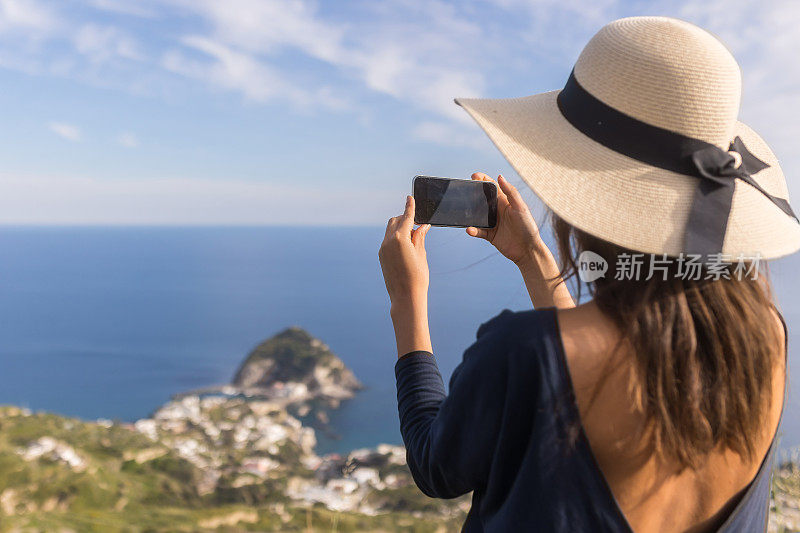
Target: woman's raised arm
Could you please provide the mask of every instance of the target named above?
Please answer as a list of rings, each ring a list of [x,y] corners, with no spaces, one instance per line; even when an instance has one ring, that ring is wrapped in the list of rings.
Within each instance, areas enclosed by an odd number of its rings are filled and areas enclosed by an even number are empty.
[[[427,314],[429,273],[424,240],[430,225],[421,225],[414,231],[413,226],[415,208],[414,197],[407,196],[404,214],[390,219],[387,225],[385,237],[378,254],[387,290],[391,303],[391,316],[394,326],[398,353],[398,357],[413,351],[432,351]]]

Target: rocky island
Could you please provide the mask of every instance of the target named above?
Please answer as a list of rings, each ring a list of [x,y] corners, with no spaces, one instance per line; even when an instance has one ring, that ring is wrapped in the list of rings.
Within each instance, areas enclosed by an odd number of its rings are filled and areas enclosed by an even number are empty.
[[[267,400],[279,406],[294,416],[305,419],[317,427],[327,429],[327,410],[339,408],[341,401],[351,399],[363,386],[337,356],[331,352],[328,346],[299,327],[290,327],[263,342],[250,352],[237,370],[230,384],[186,392],[174,397],[181,398],[196,396],[203,397],[211,395],[232,397],[238,396],[252,400]]]
[[[304,531],[383,531],[447,532],[459,530],[469,506],[468,496],[448,501],[429,499],[416,488],[405,463],[405,449],[389,444],[342,454],[317,455],[315,425],[325,423],[325,413],[355,395],[362,387],[354,375],[326,345],[300,328],[290,328],[259,344],[246,358],[229,384],[179,394],[147,418],[130,423],[101,420],[90,422],[11,407],[0,408],[0,531]],[[800,530],[800,457],[786,457],[775,473],[770,531],[783,532]]]

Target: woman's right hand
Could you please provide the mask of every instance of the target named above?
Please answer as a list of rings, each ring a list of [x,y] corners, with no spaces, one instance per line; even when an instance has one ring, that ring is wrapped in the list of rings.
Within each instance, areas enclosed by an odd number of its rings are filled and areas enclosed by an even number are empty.
[[[538,228],[528,207],[517,190],[502,176],[498,177],[498,217],[496,227],[488,229],[467,228],[467,233],[471,236],[485,239],[495,246],[498,251],[515,263],[520,270],[534,308],[546,307],[569,308],[576,306],[566,285],[561,278],[559,268],[551,252],[541,238]],[[493,181],[485,173],[474,173],[471,179],[482,181]]]
[[[498,199],[497,223],[494,228],[486,229],[471,227],[465,229],[470,236],[484,239],[490,242],[499,252],[519,266],[524,265],[539,250],[545,245],[541,239],[539,230],[527,205],[516,188],[512,185],[501,175],[498,179]],[[495,182],[484,173],[475,173],[471,175],[473,180]]]

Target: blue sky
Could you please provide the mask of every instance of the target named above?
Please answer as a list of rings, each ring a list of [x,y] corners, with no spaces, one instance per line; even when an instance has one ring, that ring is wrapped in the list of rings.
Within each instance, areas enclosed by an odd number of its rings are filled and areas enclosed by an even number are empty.
[[[763,135],[778,154],[794,195],[800,162],[795,143],[800,133],[799,7],[794,0],[771,0],[762,3],[733,0],[646,2],[606,0],[327,0],[0,0],[0,224],[380,224],[400,208],[415,173],[467,178],[475,169],[519,180],[467,115],[451,102],[454,96],[518,97],[561,87],[583,45],[603,24],[623,16],[653,14],[678,16],[717,33],[739,59],[745,77],[741,117]]]

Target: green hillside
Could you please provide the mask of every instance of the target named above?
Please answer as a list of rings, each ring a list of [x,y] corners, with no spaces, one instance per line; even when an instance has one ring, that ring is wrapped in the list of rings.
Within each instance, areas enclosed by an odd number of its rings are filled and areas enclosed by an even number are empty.
[[[401,490],[382,494],[376,493],[372,498],[389,500],[396,510],[373,516],[352,512],[330,511],[320,504],[306,506],[291,502],[283,493],[283,483],[222,484],[210,494],[200,495],[196,487],[204,472],[168,448],[155,443],[129,425],[89,423],[49,414],[29,414],[15,407],[2,407],[0,411],[0,530],[105,532],[128,531],[310,531],[340,531],[456,531],[464,517],[459,512],[450,519],[424,512],[430,501],[416,491]],[[55,441],[60,448],[32,457],[47,447],[30,446],[43,438]],[[416,517],[411,514],[418,511],[424,514]]]

